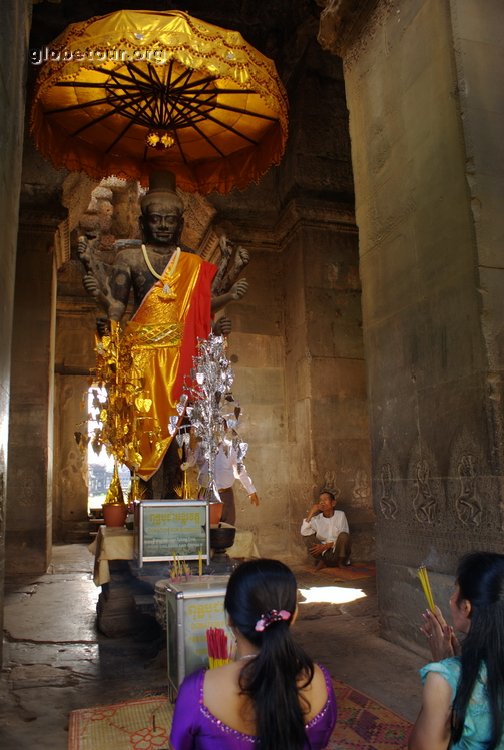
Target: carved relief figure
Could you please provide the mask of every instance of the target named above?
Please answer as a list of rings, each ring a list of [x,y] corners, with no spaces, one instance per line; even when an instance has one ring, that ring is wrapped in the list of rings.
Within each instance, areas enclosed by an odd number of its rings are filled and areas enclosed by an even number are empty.
[[[355,476],[354,483],[354,487],[352,493],[353,499],[358,503],[366,500],[369,496],[370,491],[369,484],[369,479],[367,474],[365,470],[361,469],[357,469]]]
[[[337,500],[341,494],[341,490],[337,487],[336,480],[336,471],[326,471],[324,475],[324,479],[323,488],[329,490],[334,496]]]
[[[386,463],[382,465],[380,475],[382,486],[382,495],[380,499],[380,510],[385,518],[393,520],[397,516],[398,507],[393,495],[393,475],[390,463]]]
[[[416,489],[416,493],[413,504],[416,519],[422,523],[433,523],[437,506],[437,500],[431,488],[430,468],[426,460],[422,459],[416,463],[416,478],[415,483]]]
[[[462,523],[466,524],[481,525],[482,507],[476,493],[476,482],[477,476],[474,457],[470,453],[462,456],[458,466],[458,470],[460,481],[460,492],[457,498],[455,506],[457,514]]]

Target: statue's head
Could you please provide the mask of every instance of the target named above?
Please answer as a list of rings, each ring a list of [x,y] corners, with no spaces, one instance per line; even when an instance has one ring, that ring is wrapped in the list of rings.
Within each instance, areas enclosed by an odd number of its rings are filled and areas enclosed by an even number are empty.
[[[175,245],[179,243],[183,225],[183,203],[176,193],[175,184],[175,176],[170,172],[156,172],[151,175],[148,192],[144,195],[140,202],[141,214],[139,221],[143,236],[145,241],[154,244],[166,246]]]

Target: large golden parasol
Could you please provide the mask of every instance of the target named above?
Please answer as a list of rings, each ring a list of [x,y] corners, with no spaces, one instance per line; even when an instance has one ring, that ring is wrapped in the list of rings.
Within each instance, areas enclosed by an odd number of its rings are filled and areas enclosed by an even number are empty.
[[[176,11],[159,12],[124,10],[71,25],[44,52],[31,112],[31,131],[38,149],[58,167],[84,172],[97,179],[111,174],[147,183],[151,171],[168,170],[176,174],[180,189],[206,194],[213,191],[225,193],[234,187],[241,188],[260,177],[282,158],[287,134],[287,98],[273,62],[248,44],[238,32],[225,30]]]

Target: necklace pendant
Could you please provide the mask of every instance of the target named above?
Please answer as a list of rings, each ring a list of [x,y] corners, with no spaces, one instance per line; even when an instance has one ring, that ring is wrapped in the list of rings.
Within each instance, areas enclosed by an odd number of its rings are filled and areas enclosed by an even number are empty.
[[[161,300],[166,301],[171,301],[176,299],[176,295],[172,289],[171,285],[166,282],[160,290],[158,294]]]

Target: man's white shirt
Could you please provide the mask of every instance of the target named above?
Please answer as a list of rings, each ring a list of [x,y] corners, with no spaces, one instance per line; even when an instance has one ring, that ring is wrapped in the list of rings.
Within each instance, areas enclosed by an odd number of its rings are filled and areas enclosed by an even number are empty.
[[[344,532],[349,533],[349,528],[346,516],[343,511],[335,510],[332,516],[329,518],[324,517],[322,513],[316,515],[309,521],[303,519],[301,530],[301,535],[308,536],[315,533],[318,541],[324,543],[336,541],[339,533]]]

